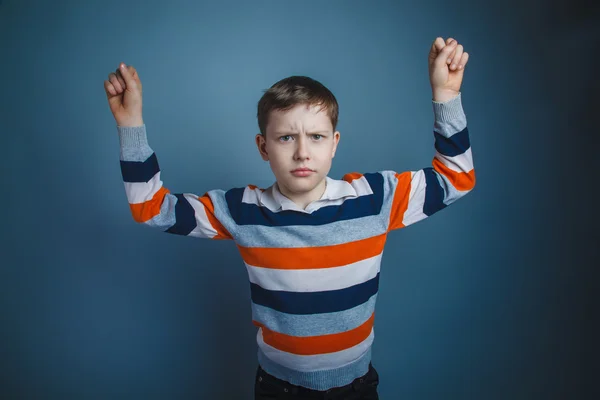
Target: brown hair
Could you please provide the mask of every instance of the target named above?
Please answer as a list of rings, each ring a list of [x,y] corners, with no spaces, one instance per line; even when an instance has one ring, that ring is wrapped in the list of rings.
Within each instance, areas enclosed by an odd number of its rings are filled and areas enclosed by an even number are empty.
[[[297,105],[302,104],[320,106],[320,110],[326,110],[331,121],[334,133],[338,122],[338,115],[339,109],[337,101],[332,92],[319,82],[311,78],[304,76],[290,76],[279,81],[265,91],[258,103],[257,115],[259,128],[262,135],[266,136],[266,130],[270,112],[274,110],[286,111]]]

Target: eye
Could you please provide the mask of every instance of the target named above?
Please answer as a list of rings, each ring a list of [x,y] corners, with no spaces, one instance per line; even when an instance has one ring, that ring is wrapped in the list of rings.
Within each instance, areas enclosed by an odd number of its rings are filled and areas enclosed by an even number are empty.
[[[291,136],[289,135],[284,135],[286,136],[282,136],[278,139],[281,141],[285,142],[290,141],[285,139],[286,138],[291,138]]]
[[[317,140],[320,140],[322,137],[323,136],[319,134],[315,134],[314,136],[313,134],[313,138]]]

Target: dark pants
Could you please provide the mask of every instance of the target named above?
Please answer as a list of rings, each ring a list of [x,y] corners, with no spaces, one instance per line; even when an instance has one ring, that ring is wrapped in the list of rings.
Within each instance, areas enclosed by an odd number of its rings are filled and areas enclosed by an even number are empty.
[[[298,400],[319,399],[342,400],[379,400],[377,389],[379,382],[379,377],[377,372],[371,364],[369,364],[369,370],[365,375],[356,379],[351,383],[345,386],[323,391],[312,390],[307,388],[291,384],[285,381],[279,379],[269,374],[258,365],[255,382],[255,400],[280,399],[293,399]]]

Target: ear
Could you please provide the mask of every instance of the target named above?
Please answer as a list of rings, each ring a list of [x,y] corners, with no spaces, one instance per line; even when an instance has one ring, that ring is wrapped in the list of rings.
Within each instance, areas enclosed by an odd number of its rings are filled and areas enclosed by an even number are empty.
[[[264,161],[268,161],[268,154],[266,150],[266,138],[260,133],[256,135],[255,139],[259,152],[261,156]]]
[[[333,136],[334,146],[333,144],[332,154],[332,158],[334,158],[336,152],[337,146],[339,142],[340,138],[341,135],[339,131],[336,131]]]

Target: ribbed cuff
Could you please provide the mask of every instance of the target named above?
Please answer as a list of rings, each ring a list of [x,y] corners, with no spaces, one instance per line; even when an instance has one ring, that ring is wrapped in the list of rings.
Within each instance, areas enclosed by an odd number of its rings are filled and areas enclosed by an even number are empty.
[[[144,125],[132,127],[121,126],[117,126],[120,143],[121,148],[143,148],[149,146],[147,137],[145,123]]]
[[[461,95],[460,91],[455,97],[445,102],[437,102],[432,100],[432,104],[434,113],[434,117],[436,121],[442,122],[446,122],[454,120],[459,119],[465,118],[464,111],[462,106]]]

